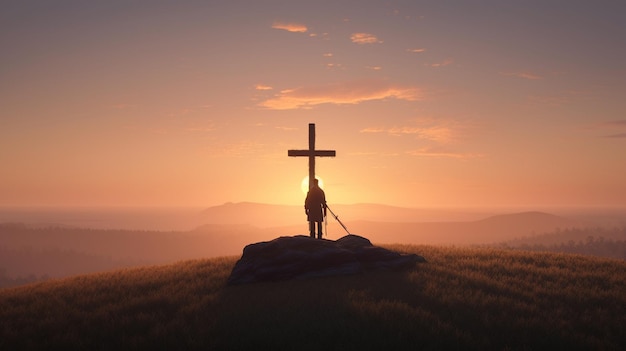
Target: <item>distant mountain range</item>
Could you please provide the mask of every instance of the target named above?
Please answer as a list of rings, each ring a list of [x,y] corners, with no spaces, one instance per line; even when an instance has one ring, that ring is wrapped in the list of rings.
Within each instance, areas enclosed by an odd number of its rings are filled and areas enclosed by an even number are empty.
[[[583,225],[579,221],[541,212],[526,212],[492,216],[484,219],[472,221],[445,222],[393,223],[367,222],[363,221],[351,223],[351,229],[357,233],[368,233],[371,241],[380,242],[392,242],[418,244],[436,244],[455,245],[478,244],[489,244],[511,239],[540,234],[553,231],[559,228],[569,228]]]
[[[204,225],[247,225],[259,228],[273,228],[291,226],[306,227],[306,216],[302,205],[282,205],[245,202],[221,204],[206,208],[126,208],[122,207],[94,208],[65,208],[61,207],[37,208],[22,208],[0,207],[0,223],[23,223],[32,228],[63,227],[106,229],[177,231],[188,231]],[[493,216],[526,213],[524,209],[500,208],[457,208],[410,208],[377,204],[330,204],[332,210],[344,223],[367,222],[404,224],[411,223],[445,223],[472,222],[486,220]],[[533,208],[546,214],[558,215],[564,219],[574,220],[576,225],[583,222],[585,226],[621,227],[626,225],[626,208],[590,208],[566,209],[559,208],[541,209]],[[510,217],[503,217],[499,219],[505,222],[504,227],[509,226]],[[521,227],[526,228],[526,217],[521,217]],[[329,212],[329,224],[336,222]],[[498,223],[492,222],[489,226],[494,226]],[[565,226],[572,225],[565,222]]]
[[[41,216],[24,214],[20,217],[0,216],[0,274],[15,279],[32,274],[37,277],[45,275],[55,277],[133,265],[171,263],[179,260],[219,256],[240,255],[246,245],[283,236],[308,235],[308,225],[303,207],[242,202],[226,204],[203,209],[170,212],[164,211],[86,211],[73,214],[69,212],[45,213]],[[498,214],[475,211],[436,209],[414,209],[372,204],[332,205],[332,209],[352,234],[364,236],[375,244],[472,245],[501,244],[507,242],[523,242],[519,239],[538,237],[546,233],[559,233],[559,229],[573,234],[572,228],[595,228],[595,223],[539,211]],[[334,240],[348,234],[329,213],[325,238]],[[625,216],[617,213],[612,219],[622,220]],[[623,238],[623,234],[619,233],[615,240]],[[558,243],[560,236],[551,240]]]
[[[374,204],[359,204],[355,205],[337,205],[330,208],[346,226],[351,233],[365,236],[374,242],[389,243],[434,244],[486,244],[554,231],[558,228],[569,228],[584,225],[581,221],[537,211],[495,215],[466,211],[414,209]],[[306,216],[302,207],[295,206],[271,205],[245,202],[243,203],[230,203],[205,209],[200,215],[201,221],[207,224],[230,225],[247,225],[258,228],[267,233],[275,233],[275,236],[301,234],[306,234],[307,228]],[[328,231],[333,239],[347,234],[329,212],[328,217]]]
[[[464,221],[481,219],[493,215],[493,212],[474,210],[432,209],[409,208],[377,204],[366,204],[334,205],[329,204],[329,208],[342,220],[355,221],[362,220],[366,221],[407,223],[415,222],[452,221]],[[272,227],[297,224],[307,221],[303,206],[265,204],[249,202],[240,202],[238,203],[226,203],[222,205],[210,207],[201,212],[197,219],[204,223],[217,224],[246,224],[261,227]]]

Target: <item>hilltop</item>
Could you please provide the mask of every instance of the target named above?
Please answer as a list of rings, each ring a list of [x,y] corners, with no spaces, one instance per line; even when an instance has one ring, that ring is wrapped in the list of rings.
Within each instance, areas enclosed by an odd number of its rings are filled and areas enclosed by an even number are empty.
[[[380,272],[302,280],[227,286],[227,280],[238,256],[184,261],[169,265],[127,269],[74,277],[0,290],[0,349],[247,349],[300,350],[459,349],[553,349],[586,350],[590,349],[621,350],[626,343],[626,263],[622,261],[562,254],[535,253],[493,249],[395,245],[386,247],[399,252],[423,255],[428,261],[402,272]]]

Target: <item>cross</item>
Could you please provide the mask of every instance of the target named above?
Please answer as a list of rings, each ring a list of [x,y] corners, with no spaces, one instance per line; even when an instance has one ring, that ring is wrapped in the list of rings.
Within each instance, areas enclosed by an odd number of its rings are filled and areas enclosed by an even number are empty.
[[[309,123],[309,150],[288,150],[288,156],[297,157],[301,157],[301,156],[309,158],[309,189],[311,189],[313,185],[313,179],[315,179],[315,157],[336,157],[336,150],[315,150],[315,123]]]

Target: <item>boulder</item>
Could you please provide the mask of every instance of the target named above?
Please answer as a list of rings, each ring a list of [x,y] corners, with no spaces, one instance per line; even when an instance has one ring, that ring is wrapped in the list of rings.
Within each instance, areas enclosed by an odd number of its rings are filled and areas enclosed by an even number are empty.
[[[357,235],[347,235],[335,241],[324,239],[315,239],[308,236],[299,235],[290,237],[280,237],[267,242],[261,242],[248,245],[244,248],[242,257],[236,264],[227,282],[232,285],[258,282],[308,278],[335,275],[344,275],[383,269],[388,270],[396,270],[410,267],[419,262],[427,262],[423,257],[413,254],[402,254],[372,245],[368,239]]]

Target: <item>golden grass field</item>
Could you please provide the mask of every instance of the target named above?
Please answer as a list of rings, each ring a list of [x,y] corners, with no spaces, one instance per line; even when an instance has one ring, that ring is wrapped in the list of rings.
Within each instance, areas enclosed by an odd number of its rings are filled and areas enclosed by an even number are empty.
[[[402,272],[379,272],[296,281],[227,286],[226,281],[238,257],[230,257],[185,261],[169,265],[129,269],[73,277],[0,290],[0,350],[41,349],[112,350],[116,349],[185,350],[211,349],[228,350],[261,349],[284,350],[436,350],[444,349],[480,350],[622,350],[626,344],[626,261],[572,255],[492,249],[405,245],[387,245],[392,250],[423,255],[429,261]]]

